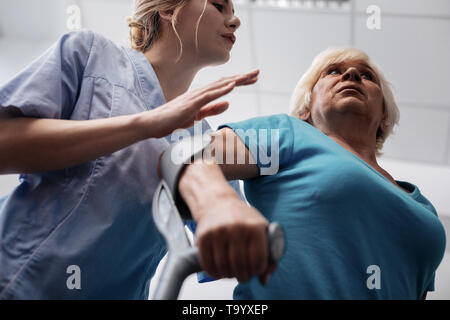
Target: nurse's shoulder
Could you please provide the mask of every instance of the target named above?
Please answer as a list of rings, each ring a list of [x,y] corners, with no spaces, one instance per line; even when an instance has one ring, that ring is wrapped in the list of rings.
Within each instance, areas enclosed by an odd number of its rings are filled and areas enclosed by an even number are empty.
[[[126,86],[127,80],[126,74],[133,69],[132,65],[123,48],[119,46],[113,41],[98,33],[87,29],[72,31],[62,35],[56,45],[56,50],[60,50],[63,56],[62,63],[79,66],[81,70],[83,78],[90,77],[97,78],[101,78],[113,84]]]
[[[93,31],[87,30],[80,30],[76,31],[73,31],[63,34],[53,47],[50,48],[49,51],[58,50],[61,55],[63,59],[63,63],[72,63],[77,62],[85,66],[89,57],[90,56],[96,35]]]

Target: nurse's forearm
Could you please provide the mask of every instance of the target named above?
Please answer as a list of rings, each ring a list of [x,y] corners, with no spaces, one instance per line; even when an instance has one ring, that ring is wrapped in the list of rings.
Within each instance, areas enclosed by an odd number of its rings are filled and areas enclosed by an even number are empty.
[[[157,119],[157,114],[148,112],[145,116],[145,123],[141,114],[101,119],[80,121],[18,117],[6,118],[0,118],[0,174],[19,173],[35,173],[61,169],[74,166],[112,153],[144,139],[150,138],[149,134],[153,134],[148,129]]]

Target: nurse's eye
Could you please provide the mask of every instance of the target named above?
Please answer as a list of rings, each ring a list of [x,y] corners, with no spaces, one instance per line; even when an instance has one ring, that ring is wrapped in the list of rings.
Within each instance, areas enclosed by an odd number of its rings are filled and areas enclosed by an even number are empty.
[[[340,70],[337,68],[330,68],[329,70],[328,68],[327,75],[332,75],[341,74]]]
[[[218,10],[218,11],[222,12],[224,7],[223,5],[217,3],[213,3],[213,4]]]

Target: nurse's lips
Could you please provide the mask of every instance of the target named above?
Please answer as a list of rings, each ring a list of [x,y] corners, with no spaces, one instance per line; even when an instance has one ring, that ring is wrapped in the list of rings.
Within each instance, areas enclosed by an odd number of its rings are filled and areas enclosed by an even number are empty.
[[[234,44],[236,40],[236,38],[233,33],[228,33],[220,35],[232,44],[230,45],[234,45]]]

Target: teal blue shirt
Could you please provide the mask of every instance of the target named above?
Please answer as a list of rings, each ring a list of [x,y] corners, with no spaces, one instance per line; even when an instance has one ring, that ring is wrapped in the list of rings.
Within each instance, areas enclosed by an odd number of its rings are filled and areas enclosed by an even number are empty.
[[[266,286],[262,286],[257,278],[238,284],[234,291],[234,299],[419,299],[425,291],[434,290],[434,276],[445,250],[445,232],[434,207],[421,193],[416,185],[403,181],[395,181],[410,193],[403,191],[366,163],[313,126],[297,118],[281,114],[224,125],[233,129],[246,144],[257,161],[261,172],[272,164],[272,173],[244,181],[245,194],[250,204],[256,208],[270,221],[280,222],[286,234],[287,246],[285,254]],[[250,149],[250,135],[257,132],[259,152]],[[266,139],[265,131],[272,137]],[[266,156],[273,147],[272,154]],[[271,163],[266,162],[272,157]]]

